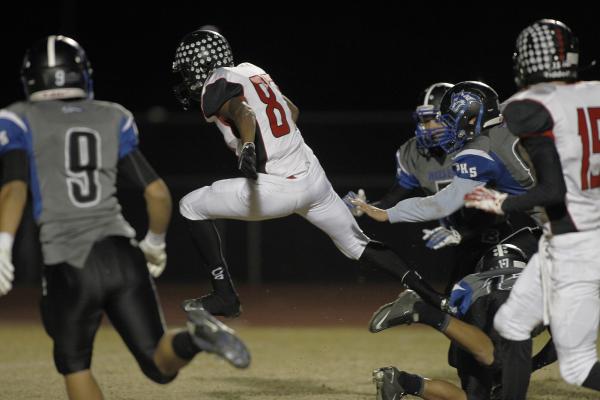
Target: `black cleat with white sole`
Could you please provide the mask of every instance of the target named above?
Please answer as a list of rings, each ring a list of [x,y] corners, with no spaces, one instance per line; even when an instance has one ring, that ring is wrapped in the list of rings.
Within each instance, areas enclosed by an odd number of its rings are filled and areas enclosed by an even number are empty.
[[[376,400],[398,400],[402,398],[407,394],[402,386],[398,381],[398,377],[401,372],[396,368],[392,366],[377,369],[373,371],[373,382],[375,383],[377,391]]]
[[[195,345],[206,352],[213,353],[223,358],[237,368],[245,368],[249,366],[250,362],[250,354],[245,344],[236,336],[234,331],[203,309],[194,309],[187,312],[188,318],[188,330]]]
[[[415,292],[411,290],[404,290],[395,301],[386,304],[380,307],[373,315],[369,323],[369,329],[372,333],[376,333],[391,327],[399,325],[408,325],[418,320],[418,315],[414,312],[414,304],[422,300],[419,295]]]

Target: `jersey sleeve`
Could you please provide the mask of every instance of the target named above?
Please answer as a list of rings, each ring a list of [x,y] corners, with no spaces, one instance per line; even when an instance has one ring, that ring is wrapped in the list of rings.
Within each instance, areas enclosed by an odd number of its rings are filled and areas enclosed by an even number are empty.
[[[242,95],[243,93],[243,87],[241,84],[228,81],[224,78],[219,78],[205,87],[202,97],[201,103],[204,116],[207,120],[216,115],[217,115],[222,106],[229,100]]]
[[[465,179],[474,180],[480,182],[486,183],[493,180],[495,176],[498,176],[500,172],[500,167],[496,161],[486,152],[482,150],[473,149],[469,149],[461,152],[454,158],[453,169],[456,176]]]
[[[543,135],[552,130],[554,126],[554,121],[548,109],[541,103],[537,101],[528,99],[518,100],[508,103],[503,111],[504,118],[510,131],[515,135],[521,137],[525,137],[535,135]]]
[[[27,151],[27,142],[26,137],[27,127],[23,120],[16,114],[7,110],[0,110],[0,157],[13,150],[22,150]]]
[[[409,172],[406,161],[407,161],[406,156],[407,152],[406,148],[409,146],[404,145],[398,149],[396,153],[396,178],[398,185],[404,188],[409,189],[415,189],[420,187],[420,183],[414,175]]]
[[[139,143],[137,126],[134,119],[132,113],[126,112],[122,119],[120,124],[119,143],[119,160],[131,153],[137,149]]]

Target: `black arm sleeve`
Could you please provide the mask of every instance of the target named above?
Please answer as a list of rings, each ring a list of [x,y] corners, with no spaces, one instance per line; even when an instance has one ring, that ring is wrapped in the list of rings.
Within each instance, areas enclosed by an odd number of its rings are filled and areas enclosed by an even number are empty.
[[[2,156],[2,184],[5,184],[11,181],[18,180],[25,182],[28,182],[29,171],[27,154],[25,150],[13,150],[6,153]]]
[[[371,203],[374,206],[383,209],[387,209],[392,207],[402,200],[412,197],[415,194],[416,190],[411,188],[406,188],[398,184],[397,180],[386,194],[379,200]]]
[[[536,171],[538,183],[525,194],[517,196],[510,196],[503,202],[502,209],[507,213],[513,211],[522,211],[530,209],[537,205],[544,207],[550,221],[551,229],[554,234],[559,234],[578,231],[568,212],[565,202],[566,186],[558,153],[551,138],[537,135],[523,139],[523,145],[529,154]]]
[[[502,206],[503,211],[507,212],[516,211],[525,211],[531,209],[535,206],[542,206],[546,207],[564,203],[566,192],[566,186],[563,175],[560,159],[553,141],[551,138],[544,136],[533,136],[522,139],[522,144],[528,153],[535,168],[537,179],[537,184],[524,194],[516,196],[509,196],[504,202]]]
[[[144,190],[148,185],[158,179],[159,177],[140,151],[137,149],[128,154],[119,161],[118,166],[119,174],[135,185],[137,187]]]
[[[223,105],[229,100],[243,94],[243,87],[239,84],[230,82],[224,79],[219,79],[207,86],[202,97],[202,108],[205,118],[209,118],[217,114]]]
[[[503,111],[503,114],[509,129],[514,135],[521,137],[552,130],[554,125],[553,119],[550,113],[543,104],[530,100],[520,100],[514,101],[508,104]]]

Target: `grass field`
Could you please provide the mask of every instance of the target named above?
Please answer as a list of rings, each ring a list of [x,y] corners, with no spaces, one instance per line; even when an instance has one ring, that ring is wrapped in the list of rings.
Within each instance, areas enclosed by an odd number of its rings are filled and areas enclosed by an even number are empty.
[[[97,336],[93,368],[107,399],[200,399],[223,400],[261,399],[335,400],[375,399],[374,387],[370,380],[372,368],[394,364],[402,369],[432,377],[442,378],[457,382],[454,370],[446,365],[447,340],[429,327],[405,327],[372,335],[364,328],[290,328],[237,326],[237,330],[251,348],[253,360],[248,370],[236,370],[212,355],[201,354],[180,375],[176,381],[166,386],[160,386],[145,379],[120,339],[110,327],[103,327]],[[26,323],[0,323],[0,343],[4,344],[0,352],[0,399],[41,399],[48,400],[65,398],[62,380],[53,367],[50,342],[39,325]],[[587,399],[598,398],[594,393],[568,386],[561,381],[556,365],[534,375],[529,398],[538,400]]]

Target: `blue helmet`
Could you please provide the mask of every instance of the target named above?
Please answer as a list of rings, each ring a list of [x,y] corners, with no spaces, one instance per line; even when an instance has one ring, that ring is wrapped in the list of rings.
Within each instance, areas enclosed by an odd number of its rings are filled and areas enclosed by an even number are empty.
[[[436,137],[436,143],[448,153],[453,152],[463,147],[466,142],[481,134],[485,130],[502,123],[498,95],[494,89],[484,83],[475,81],[466,81],[457,84],[447,91],[441,102],[439,120],[443,126]]]
[[[416,109],[413,115],[416,123],[415,133],[418,147],[422,149],[430,149],[438,146],[435,139],[439,132],[439,128],[426,128],[425,124],[430,121],[436,118],[439,113],[441,101],[444,95],[453,85],[449,83],[439,82],[431,85],[424,90],[420,98],[419,104]]]

